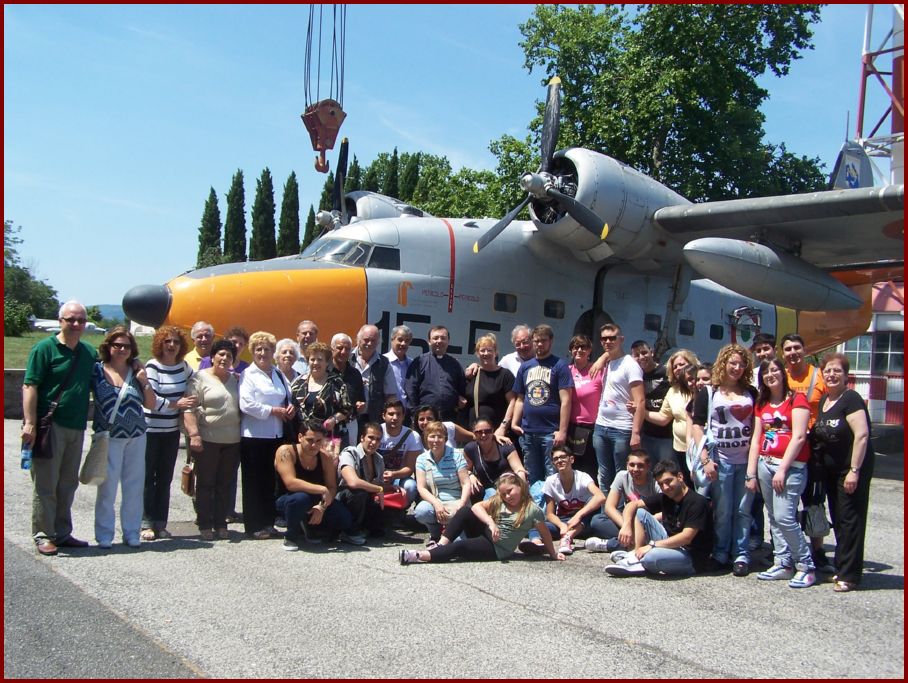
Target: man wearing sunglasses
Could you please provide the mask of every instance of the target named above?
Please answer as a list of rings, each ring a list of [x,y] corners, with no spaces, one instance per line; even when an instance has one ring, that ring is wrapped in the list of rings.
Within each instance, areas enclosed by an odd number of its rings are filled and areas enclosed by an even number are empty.
[[[640,447],[642,425],[645,412],[644,403],[643,373],[639,364],[622,350],[624,338],[618,325],[609,322],[600,328],[600,340],[608,363],[593,436],[593,446],[597,457],[599,486],[602,491],[608,491],[617,473],[625,468],[629,451]],[[635,407],[633,414],[628,410],[628,403],[633,403]]]
[[[87,547],[88,543],[73,537],[71,509],[78,483],[78,476],[88,412],[91,371],[98,357],[95,349],[81,340],[87,321],[86,308],[77,301],[67,301],[59,310],[60,332],[37,343],[29,353],[22,391],[24,420],[22,430],[22,442],[34,448],[40,419],[52,411],[52,402],[56,400],[50,430],[50,452],[35,453],[31,470],[33,485],[32,533],[38,552],[46,556],[56,555],[58,547],[75,548]]]

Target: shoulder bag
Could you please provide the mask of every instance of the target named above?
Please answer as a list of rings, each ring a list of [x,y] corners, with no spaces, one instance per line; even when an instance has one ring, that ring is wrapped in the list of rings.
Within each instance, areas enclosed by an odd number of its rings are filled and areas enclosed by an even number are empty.
[[[109,447],[109,431],[117,419],[119,408],[125,396],[133,377],[132,367],[130,368],[126,378],[120,390],[111,415],[108,421],[108,429],[94,432],[92,436],[92,442],[79,474],[79,480],[82,484],[98,486],[105,481],[107,474],[108,453]]]
[[[82,344],[77,344],[71,365],[67,375],[60,387],[56,395],[50,403],[48,411],[38,422],[32,448],[32,459],[48,459],[53,457],[53,448],[51,436],[51,430],[53,419],[53,415],[64,392],[71,380],[77,367]]]
[[[704,468],[700,455],[705,448],[711,460],[716,461],[716,443],[711,431],[712,404],[715,387],[708,387],[708,396],[707,421],[704,430],[704,436],[699,440],[690,439],[686,454],[688,467],[692,482],[697,492],[704,496],[711,483],[705,475]]]

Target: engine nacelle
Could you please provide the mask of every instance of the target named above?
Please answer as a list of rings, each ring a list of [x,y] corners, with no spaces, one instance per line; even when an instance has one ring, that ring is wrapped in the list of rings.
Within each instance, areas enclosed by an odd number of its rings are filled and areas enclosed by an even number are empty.
[[[353,191],[345,196],[345,208],[351,222],[385,218],[397,218],[407,216],[415,216],[419,217],[431,215],[418,208],[394,198],[373,192],[367,191]]]
[[[655,245],[656,236],[652,216],[660,207],[691,202],[651,178],[612,158],[584,148],[570,148],[554,154],[551,174],[562,179],[564,185],[562,191],[571,195],[570,186],[576,186],[575,199],[589,208],[609,226],[604,240],[593,234],[551,203],[534,199],[530,204],[530,212],[533,222],[544,237],[572,251],[576,258],[583,261],[598,262],[613,256],[626,260],[644,260]]]

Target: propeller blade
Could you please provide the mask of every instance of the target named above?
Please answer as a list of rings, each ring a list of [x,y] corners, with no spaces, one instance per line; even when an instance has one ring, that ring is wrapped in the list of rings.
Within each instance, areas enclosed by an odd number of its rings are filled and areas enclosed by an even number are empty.
[[[344,210],[344,187],[347,171],[348,145],[348,138],[343,138],[341,142],[332,196],[333,205],[332,209],[336,211],[343,216]]]
[[[484,248],[508,226],[514,219],[527,205],[531,199],[528,195],[518,206],[513,209],[503,218],[493,226],[474,243],[473,252],[477,253]]]
[[[541,141],[541,172],[549,172],[558,137],[560,122],[560,79],[556,76],[551,79],[548,86],[548,95],[544,114]]]
[[[546,194],[557,202],[561,208],[579,223],[591,232],[601,239],[605,239],[608,232],[608,225],[587,207],[569,196],[552,187],[546,189]]]

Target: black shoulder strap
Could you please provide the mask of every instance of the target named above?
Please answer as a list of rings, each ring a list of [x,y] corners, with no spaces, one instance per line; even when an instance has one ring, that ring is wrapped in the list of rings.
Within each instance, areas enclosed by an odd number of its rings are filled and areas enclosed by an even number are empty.
[[[81,343],[78,341],[71,364],[67,375],[60,387],[56,395],[50,403],[50,407],[49,414],[52,415],[56,408],[61,397],[71,380],[77,367],[78,362],[81,349]]]

